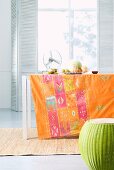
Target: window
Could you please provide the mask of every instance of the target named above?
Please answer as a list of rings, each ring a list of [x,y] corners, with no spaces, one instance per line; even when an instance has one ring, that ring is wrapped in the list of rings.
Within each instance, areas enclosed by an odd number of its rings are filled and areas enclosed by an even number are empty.
[[[87,65],[89,69],[96,69],[97,65],[97,31],[97,1],[95,0],[42,0],[38,0],[38,69],[40,70],[44,70],[46,69],[43,63],[43,56],[48,55],[49,50],[55,50],[59,51],[62,57],[62,67],[68,67],[69,62],[68,61],[72,59],[79,60],[84,64],[82,65]]]

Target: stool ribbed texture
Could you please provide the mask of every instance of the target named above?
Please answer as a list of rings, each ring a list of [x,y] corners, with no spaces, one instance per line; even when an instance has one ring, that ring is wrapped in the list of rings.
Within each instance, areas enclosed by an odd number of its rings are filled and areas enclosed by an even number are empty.
[[[114,170],[114,119],[97,119],[95,120],[91,120],[86,122],[82,128],[79,138],[79,146],[82,157],[85,161],[91,170]]]

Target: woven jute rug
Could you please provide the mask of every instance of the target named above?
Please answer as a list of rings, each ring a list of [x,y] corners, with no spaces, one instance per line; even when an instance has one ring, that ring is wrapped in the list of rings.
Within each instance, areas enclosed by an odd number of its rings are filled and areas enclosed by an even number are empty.
[[[79,154],[78,139],[79,138],[61,139],[56,139],[40,140],[38,139],[36,130],[35,128],[31,129],[29,129],[29,136],[30,136],[29,140],[24,140],[22,137],[22,129],[16,128],[6,128],[2,129],[1,127],[0,132],[0,156],[11,155],[44,155],[63,154]]]

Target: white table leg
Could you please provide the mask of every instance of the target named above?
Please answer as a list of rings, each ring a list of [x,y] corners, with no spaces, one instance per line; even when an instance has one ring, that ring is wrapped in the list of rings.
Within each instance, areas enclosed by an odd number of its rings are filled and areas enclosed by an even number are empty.
[[[32,124],[31,119],[31,94],[30,81],[28,77],[27,82],[27,106],[28,120],[28,128],[31,128]]]
[[[23,76],[22,79],[22,114],[23,128],[23,139],[28,139],[28,128],[27,113],[27,81],[26,76]]]

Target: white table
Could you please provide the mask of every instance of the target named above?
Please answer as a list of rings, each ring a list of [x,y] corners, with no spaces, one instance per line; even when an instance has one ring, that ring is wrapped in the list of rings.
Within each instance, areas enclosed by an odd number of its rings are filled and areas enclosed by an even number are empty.
[[[32,125],[31,120],[31,92],[30,83],[29,76],[24,76],[26,75],[22,76],[22,116],[23,126],[22,124],[23,128],[23,139],[28,139],[29,137],[28,132],[28,128],[31,128],[31,123]]]

